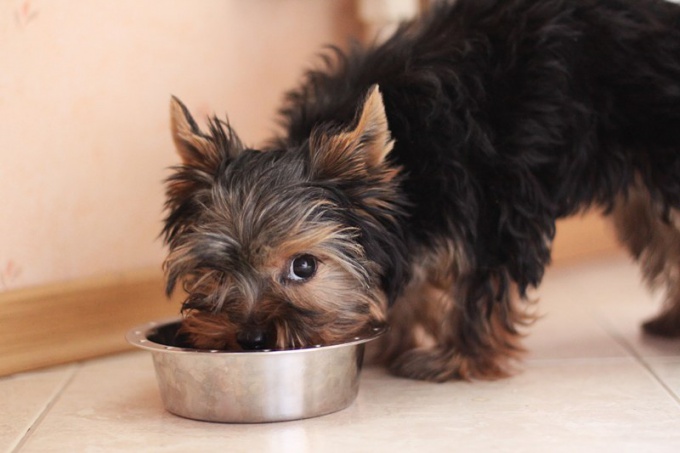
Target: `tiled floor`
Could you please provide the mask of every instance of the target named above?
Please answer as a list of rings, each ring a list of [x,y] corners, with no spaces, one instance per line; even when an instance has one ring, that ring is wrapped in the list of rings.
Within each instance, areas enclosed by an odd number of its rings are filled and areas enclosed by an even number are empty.
[[[171,452],[236,451],[316,452],[449,451],[624,452],[680,451],[680,342],[667,342],[641,337],[638,322],[656,312],[659,296],[650,296],[640,284],[637,269],[622,258],[610,258],[575,266],[550,269],[543,285],[537,293],[544,318],[533,327],[526,343],[532,352],[519,376],[495,382],[433,384],[397,379],[376,368],[365,368],[358,400],[345,411],[315,419],[263,425],[227,425],[184,420],[164,411],[158,394],[150,356],[142,351],[0,379],[0,450],[30,452],[166,451]]]

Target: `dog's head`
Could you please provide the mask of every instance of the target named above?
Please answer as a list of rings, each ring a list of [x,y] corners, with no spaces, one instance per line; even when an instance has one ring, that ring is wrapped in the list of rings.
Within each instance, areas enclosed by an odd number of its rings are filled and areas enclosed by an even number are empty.
[[[221,349],[296,348],[340,342],[385,322],[388,300],[395,298],[405,266],[405,247],[398,218],[403,215],[398,188],[398,169],[390,165],[387,158],[392,146],[381,94],[374,86],[358,109],[353,125],[318,125],[307,141],[283,149],[255,150],[245,148],[229,125],[215,118],[211,120],[208,134],[201,131],[185,106],[173,98],[171,108],[173,138],[182,162],[168,179],[164,236],[170,252],[164,264],[169,294],[180,281],[187,295],[183,308],[185,318],[182,329],[195,347]]]

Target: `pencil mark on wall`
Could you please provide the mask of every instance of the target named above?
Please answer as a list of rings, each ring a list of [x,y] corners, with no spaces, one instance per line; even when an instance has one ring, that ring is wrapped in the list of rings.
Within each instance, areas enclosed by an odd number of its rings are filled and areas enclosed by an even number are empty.
[[[12,260],[8,260],[0,269],[0,289],[9,289],[18,279],[21,275],[22,269],[17,263]]]
[[[15,9],[14,14],[17,25],[22,28],[26,28],[29,23],[36,19],[38,15],[38,11],[34,7],[31,2],[31,0],[25,0]]]

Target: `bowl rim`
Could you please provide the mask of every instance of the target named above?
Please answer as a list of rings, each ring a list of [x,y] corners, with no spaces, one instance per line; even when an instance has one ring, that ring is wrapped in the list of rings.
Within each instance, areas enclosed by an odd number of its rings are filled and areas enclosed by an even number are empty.
[[[387,326],[372,328],[371,335],[358,336],[351,341],[329,345],[318,345],[311,347],[297,349],[281,350],[239,351],[231,351],[208,349],[188,348],[161,344],[148,339],[149,333],[155,329],[168,325],[180,322],[183,318],[179,316],[172,317],[151,321],[135,326],[126,333],[125,337],[128,343],[136,347],[154,352],[159,352],[171,354],[204,354],[222,356],[252,356],[301,354],[360,345],[374,340],[385,334],[388,330]]]

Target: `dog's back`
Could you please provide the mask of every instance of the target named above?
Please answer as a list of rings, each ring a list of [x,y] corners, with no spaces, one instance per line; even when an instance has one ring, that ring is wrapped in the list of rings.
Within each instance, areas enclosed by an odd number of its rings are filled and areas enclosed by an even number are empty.
[[[435,235],[455,235],[462,238],[485,237],[473,252],[487,267],[510,263],[521,285],[538,283],[549,256],[547,241],[554,235],[554,219],[579,211],[594,203],[609,209],[638,173],[667,206],[680,206],[680,163],[674,158],[680,145],[680,7],[662,0],[548,0],[539,2],[527,0],[464,0],[437,6],[423,22],[404,26],[387,43],[368,50],[356,50],[332,68],[310,73],[301,89],[291,93],[284,111],[289,143],[303,142],[318,123],[350,123],[367,87],[379,83],[395,145],[390,157],[408,174],[403,188],[414,207],[410,229],[419,243]]]

